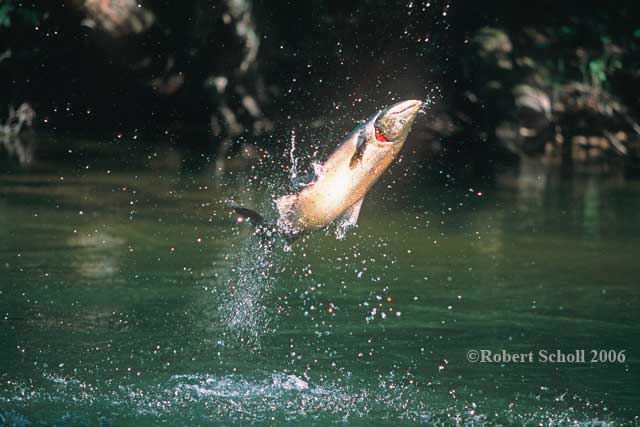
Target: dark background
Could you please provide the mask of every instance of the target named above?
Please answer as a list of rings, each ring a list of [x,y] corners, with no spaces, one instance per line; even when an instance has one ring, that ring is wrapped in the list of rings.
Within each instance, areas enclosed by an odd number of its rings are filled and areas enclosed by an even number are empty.
[[[394,2],[371,0],[354,2],[328,1],[193,0],[180,2],[115,0],[40,2],[1,0],[0,11],[0,113],[4,126],[5,145],[26,133],[105,134],[115,139],[145,134],[144,144],[169,143],[224,159],[235,157],[244,145],[258,145],[271,152],[288,144],[292,128],[315,143],[333,144],[356,123],[386,105],[403,98],[430,99],[431,106],[425,119],[418,121],[409,144],[424,163],[452,170],[461,181],[478,180],[493,181],[499,164],[517,165],[532,160],[572,175],[577,171],[619,173],[630,179],[638,174],[638,89],[640,85],[640,7],[637,2],[561,1],[520,2],[506,1],[432,1]],[[10,112],[27,102],[36,117],[18,126],[19,115]]]

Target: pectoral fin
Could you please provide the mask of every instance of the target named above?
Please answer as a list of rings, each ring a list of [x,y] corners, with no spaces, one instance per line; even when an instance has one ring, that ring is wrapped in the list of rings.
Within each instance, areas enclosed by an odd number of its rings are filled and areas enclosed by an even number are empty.
[[[351,169],[355,168],[362,160],[367,145],[366,142],[366,134],[364,130],[359,132],[355,151],[350,161],[349,165]]]
[[[343,215],[338,218],[337,223],[336,236],[338,239],[342,239],[346,236],[346,232],[357,224],[357,222],[362,204],[364,199],[361,199],[349,209],[343,213]]]

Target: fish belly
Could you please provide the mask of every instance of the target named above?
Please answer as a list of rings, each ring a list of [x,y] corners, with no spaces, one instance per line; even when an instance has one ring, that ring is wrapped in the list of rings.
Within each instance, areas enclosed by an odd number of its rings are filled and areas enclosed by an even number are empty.
[[[332,222],[363,197],[358,190],[360,180],[358,176],[354,176],[346,171],[337,171],[343,173],[337,173],[325,176],[309,188],[300,193],[297,203],[299,222],[307,228],[322,228]]]

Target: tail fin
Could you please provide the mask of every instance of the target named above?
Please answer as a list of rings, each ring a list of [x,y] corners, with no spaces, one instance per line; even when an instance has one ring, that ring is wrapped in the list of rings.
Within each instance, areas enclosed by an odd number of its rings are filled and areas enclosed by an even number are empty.
[[[264,218],[258,212],[239,206],[235,205],[231,205],[231,207],[236,215],[237,215],[236,222],[240,223],[243,222],[248,222],[257,228],[263,227],[265,223]]]
[[[280,236],[274,224],[266,222],[262,215],[255,211],[233,204],[230,205],[236,215],[236,222],[239,223],[247,222],[254,227],[254,236],[258,237],[262,244],[268,243],[268,245],[272,245],[275,237]]]

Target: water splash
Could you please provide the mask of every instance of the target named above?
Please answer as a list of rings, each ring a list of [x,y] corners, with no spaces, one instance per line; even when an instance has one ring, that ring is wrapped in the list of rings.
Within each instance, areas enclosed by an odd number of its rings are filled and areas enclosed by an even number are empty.
[[[520,397],[517,405],[497,403],[490,400],[468,401],[453,399],[442,389],[403,384],[393,372],[381,377],[379,382],[361,382],[354,378],[318,383],[294,374],[276,371],[258,371],[250,376],[238,374],[227,375],[197,374],[175,375],[135,384],[100,387],[71,378],[50,378],[46,384],[35,388],[32,384],[8,382],[0,396],[0,424],[12,426],[41,425],[133,425],[180,424],[197,425],[288,422],[328,424],[351,422],[385,421],[393,425],[424,423],[435,426],[527,426],[550,425],[558,427],[611,427],[615,425],[638,426],[638,421],[624,420],[620,417],[594,415],[589,402],[576,397],[567,403],[557,402],[551,407],[542,408],[536,396]]]
[[[298,160],[295,155],[296,145],[296,138],[295,129],[292,129],[291,134],[289,154],[290,167],[289,171],[290,175],[290,181],[294,181],[298,175]]]
[[[275,278],[273,273],[275,260],[272,242],[252,237],[244,242],[240,250],[232,256],[232,263],[233,267],[225,279],[224,288],[221,293],[221,299],[219,307],[221,321],[231,333],[254,344],[258,344],[261,337],[273,330],[272,319],[267,301],[269,296],[272,291]]]
[[[426,114],[431,107],[436,103],[435,98],[440,95],[433,96],[435,95],[430,96],[428,95],[422,100],[422,104],[419,110],[419,114]],[[432,91],[436,90],[436,94],[439,90],[439,87],[435,87]]]

